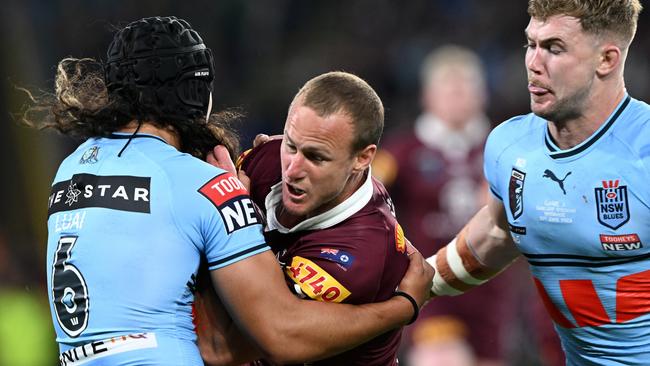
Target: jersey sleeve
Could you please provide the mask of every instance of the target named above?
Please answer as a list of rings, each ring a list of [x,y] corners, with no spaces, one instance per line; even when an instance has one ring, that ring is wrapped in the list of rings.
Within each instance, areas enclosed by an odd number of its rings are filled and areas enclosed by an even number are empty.
[[[504,188],[501,185],[502,180],[499,179],[500,157],[504,150],[504,146],[508,146],[507,135],[507,128],[512,119],[504,122],[492,130],[486,141],[484,152],[484,174],[487,181],[491,194],[500,200],[503,201],[502,193]]]
[[[197,192],[210,203],[204,209],[201,231],[205,240],[205,254],[210,270],[216,269],[261,252],[270,249],[266,244],[262,232],[261,221],[253,203],[244,186],[230,173],[222,172],[211,179],[199,188]]]
[[[198,160],[178,158],[168,164],[168,175],[172,205],[169,210],[173,221],[186,240],[194,244],[195,248],[206,258],[210,270],[217,269],[270,249],[266,244],[262,232],[263,230],[259,216],[245,188],[238,179],[229,173]]]

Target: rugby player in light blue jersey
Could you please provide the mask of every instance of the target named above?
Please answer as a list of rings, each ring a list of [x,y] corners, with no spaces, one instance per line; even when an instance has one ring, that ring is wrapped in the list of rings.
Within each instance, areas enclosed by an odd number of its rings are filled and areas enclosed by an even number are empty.
[[[234,176],[203,161],[215,145],[236,146],[236,140],[227,128],[223,114],[210,114],[212,84],[214,74],[212,54],[188,23],[174,17],[154,17],[133,22],[115,34],[104,65],[90,59],[65,59],[57,66],[56,93],[53,99],[42,99],[37,108],[50,105],[50,119],[41,124],[69,135],[88,139],[63,161],[55,176],[49,201],[48,224],[47,275],[49,299],[62,365],[202,365],[191,312],[200,260],[206,261],[214,286],[237,324],[254,340],[264,356],[282,362],[320,358],[340,352],[408,322],[428,297],[432,271],[418,252],[411,255],[411,264],[399,290],[410,293],[414,301],[398,295],[384,302],[360,306],[335,305],[299,300],[289,292],[278,263],[264,241],[261,223],[245,188]],[[226,352],[221,359],[231,363]],[[224,147],[216,153],[229,154]]]
[[[650,365],[650,169],[650,106],[627,95],[623,77],[624,63],[635,32],[641,6],[638,0],[589,1],[585,0],[529,0],[528,11],[531,18],[525,33],[527,41],[525,57],[532,113],[510,119],[496,128],[489,137],[485,150],[485,172],[492,194],[488,205],[479,212],[450,244],[428,260],[437,268],[432,290],[439,295],[457,295],[487,280],[521,254],[528,260],[539,293],[554,321],[570,366],[601,365]]]

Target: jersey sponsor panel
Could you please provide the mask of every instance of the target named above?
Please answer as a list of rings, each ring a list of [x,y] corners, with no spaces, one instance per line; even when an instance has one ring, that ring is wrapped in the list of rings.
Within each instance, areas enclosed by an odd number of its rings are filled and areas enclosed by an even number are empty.
[[[285,268],[287,276],[300,286],[303,293],[316,300],[326,302],[341,302],[351,295],[351,292],[330,274],[311,260],[300,256],[294,256],[292,260],[291,265]]]
[[[97,360],[101,358],[129,351],[150,348],[154,348],[158,347],[155,333],[138,333],[112,337],[107,339],[95,341],[70,349],[61,353],[59,357],[60,366],[74,365],[74,366],[86,364]]]
[[[73,175],[71,179],[55,183],[52,188],[48,204],[48,216],[58,212],[75,210],[80,208],[97,207],[133,212],[150,213],[150,187],[151,177],[112,175],[103,176],[83,173]]]
[[[226,230],[228,234],[248,226],[260,224],[255,206],[251,200],[246,189],[237,178],[230,173],[225,172],[213,178],[197,190],[212,203],[218,210],[225,224]]]

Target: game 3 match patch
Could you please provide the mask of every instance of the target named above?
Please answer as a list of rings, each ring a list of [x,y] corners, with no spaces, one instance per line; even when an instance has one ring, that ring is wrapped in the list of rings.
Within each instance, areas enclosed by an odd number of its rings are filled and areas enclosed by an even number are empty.
[[[207,198],[218,210],[223,219],[228,234],[245,227],[260,223],[254,205],[249,196],[247,191],[238,179],[228,172],[225,172],[213,178],[197,191]]]
[[[292,257],[291,265],[285,268],[286,274],[301,288],[302,292],[314,300],[326,302],[341,302],[352,294],[351,292],[335,279],[335,278],[322,268],[310,260],[299,256]]]

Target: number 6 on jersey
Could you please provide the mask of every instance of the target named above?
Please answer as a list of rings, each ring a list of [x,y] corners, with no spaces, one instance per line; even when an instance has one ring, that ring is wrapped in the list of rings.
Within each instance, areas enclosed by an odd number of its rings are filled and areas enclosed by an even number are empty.
[[[62,329],[71,337],[76,337],[87,328],[88,316],[89,301],[86,283],[82,275],[75,266],[67,263],[70,258],[70,253],[76,242],[79,237],[73,236],[59,238],[57,250],[54,259],[52,277],[52,289],[53,301],[58,322]]]

